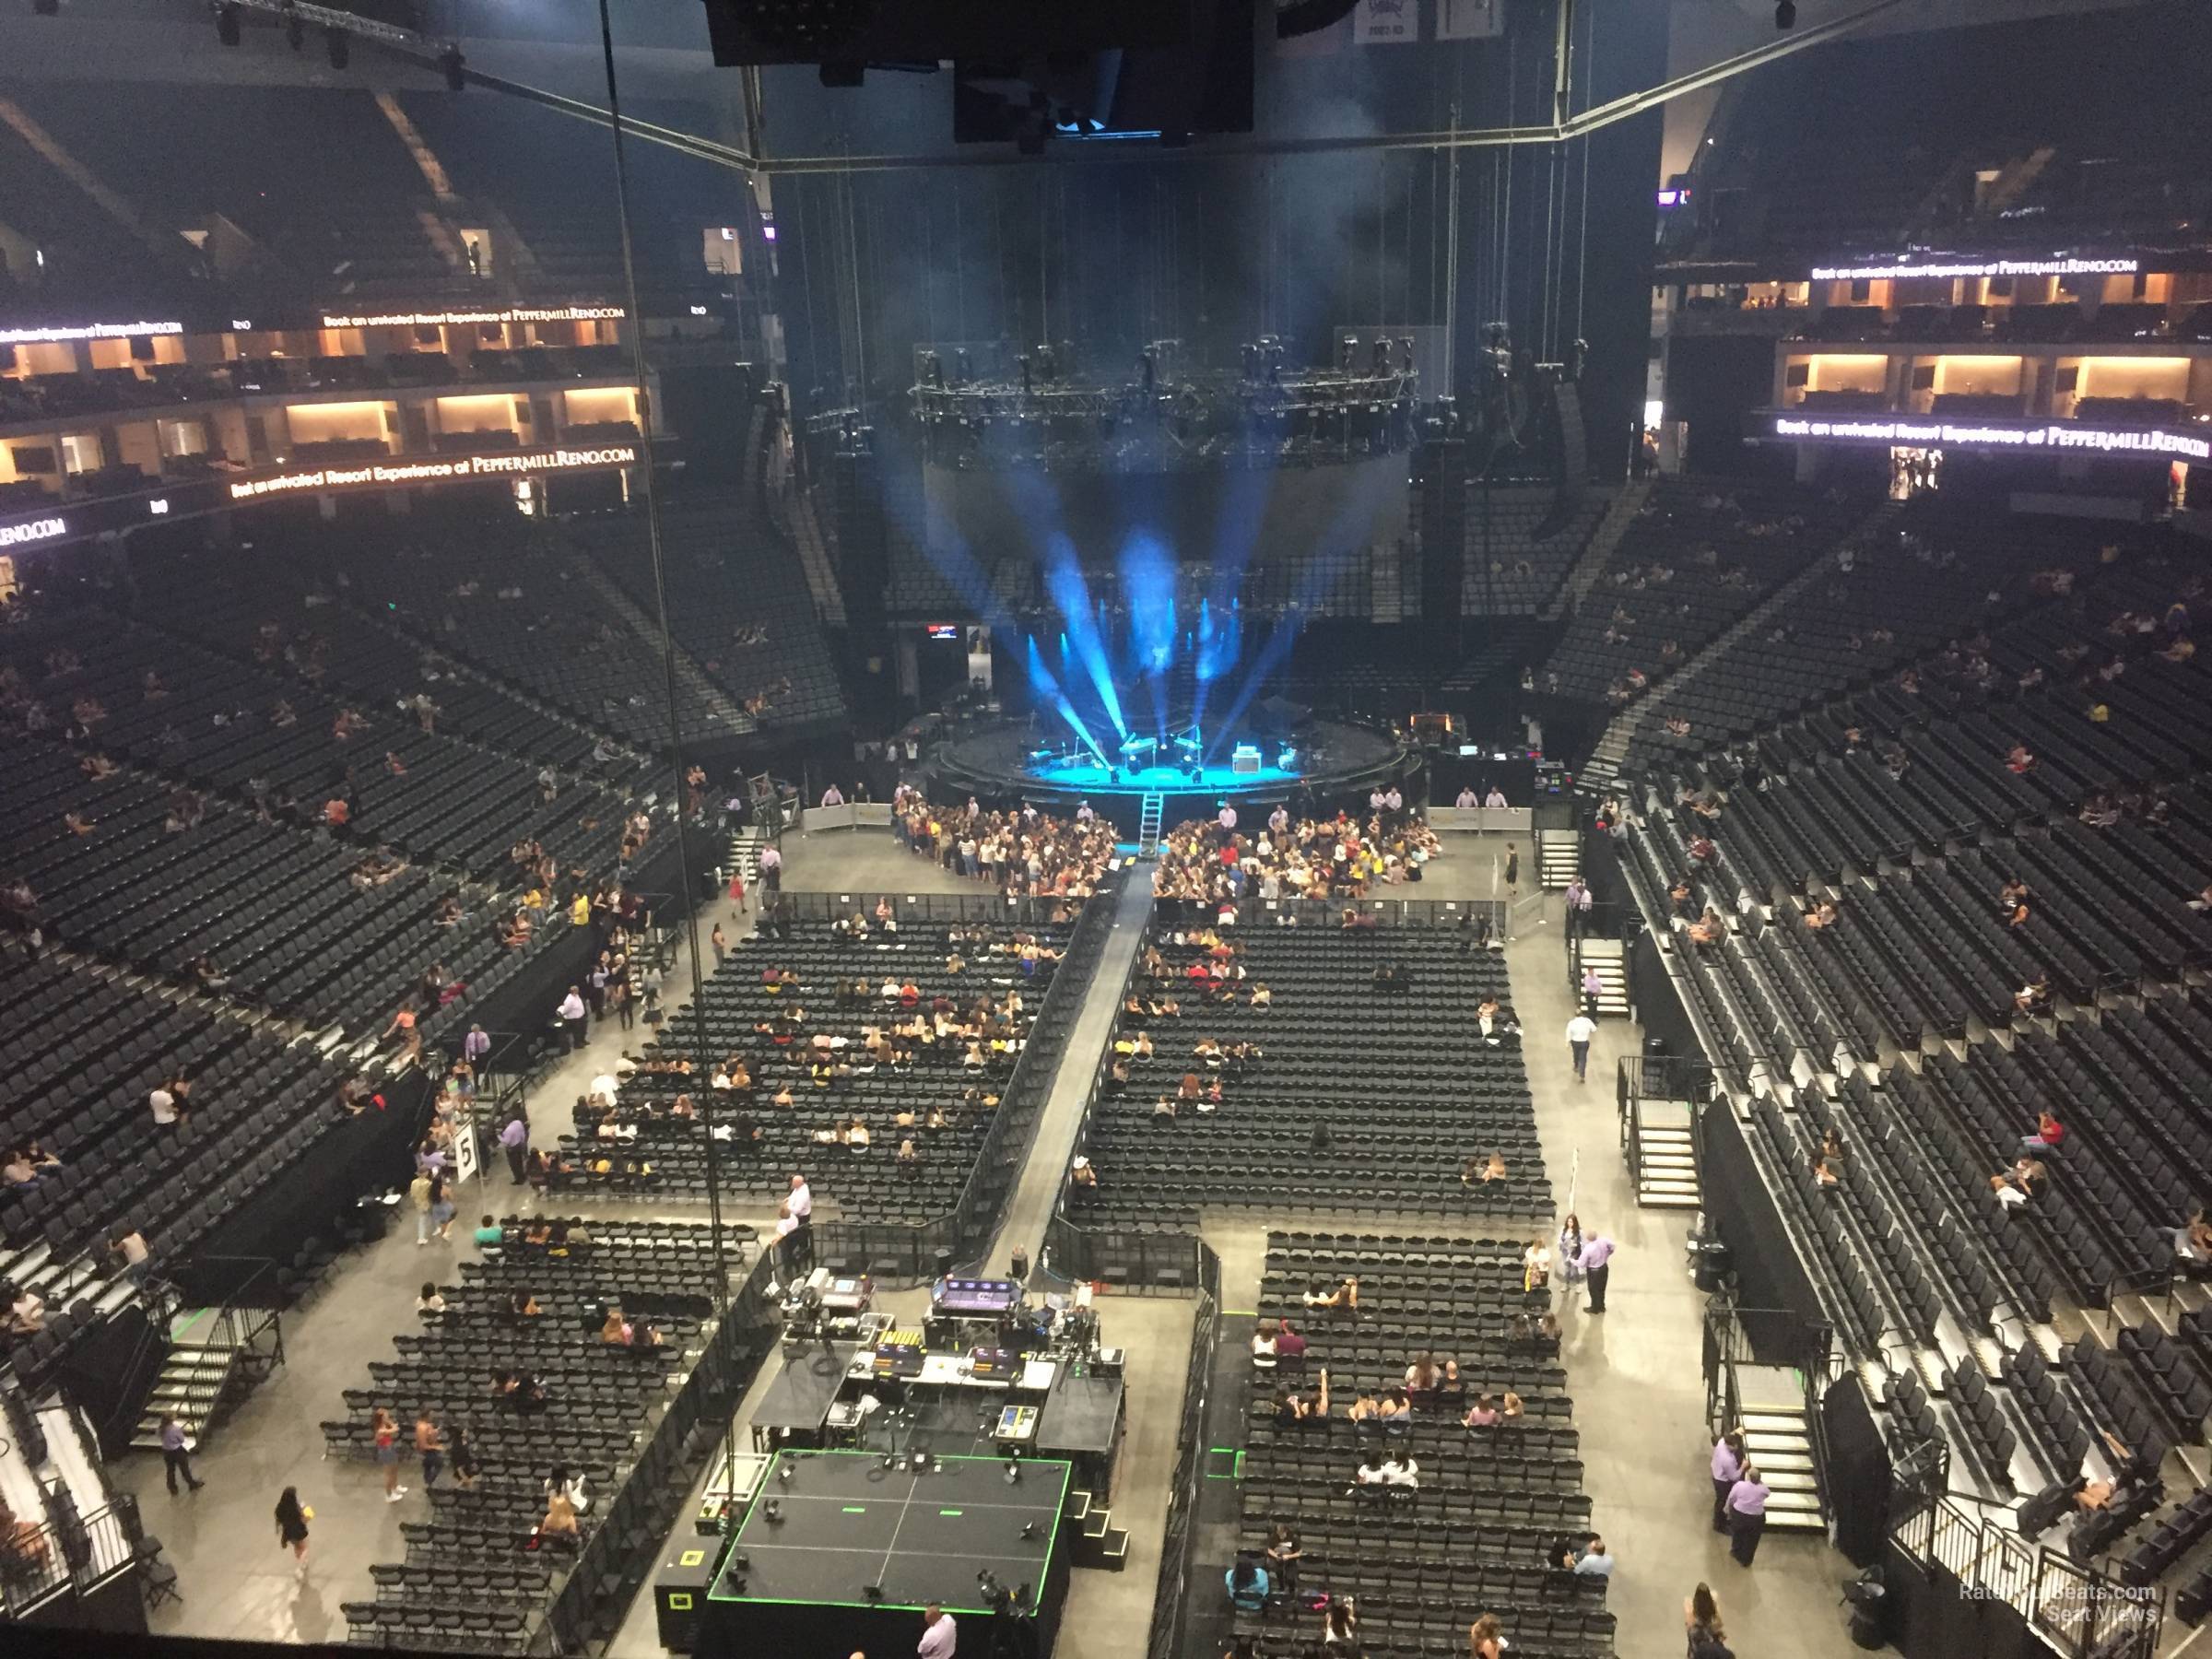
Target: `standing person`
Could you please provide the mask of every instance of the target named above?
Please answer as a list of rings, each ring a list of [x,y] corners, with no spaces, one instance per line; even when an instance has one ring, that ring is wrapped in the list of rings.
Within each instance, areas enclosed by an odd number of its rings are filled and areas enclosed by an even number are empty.
[[[1706,1583],[1700,1582],[1689,1597],[1686,1598],[1684,1611],[1688,1642],[1688,1659],[1701,1659],[1717,1647],[1724,1653],[1724,1626],[1716,1598]]]
[[[457,1206],[447,1184],[447,1177],[442,1169],[430,1173],[431,1187],[429,1220],[435,1227],[438,1240],[449,1242],[451,1228],[455,1216]]]
[[[1603,991],[1603,982],[1594,962],[1585,968],[1581,980],[1583,1014],[1594,1018],[1598,1012],[1599,998]]]
[[[188,1437],[181,1421],[172,1414],[164,1414],[159,1424],[159,1438],[164,1460],[168,1491],[172,1496],[177,1495],[180,1474],[191,1491],[197,1491],[205,1483],[194,1475],[190,1464]]]
[[[1741,1430],[1732,1430],[1715,1442],[1711,1460],[1711,1475],[1713,1495],[1711,1526],[1713,1532],[1724,1534],[1727,1530],[1726,1501],[1730,1491],[1743,1472],[1746,1457],[1744,1436]]]
[[[498,1137],[511,1172],[511,1185],[525,1184],[528,1147],[528,1124],[520,1113],[512,1117],[502,1127]]]
[[[719,921],[712,925],[710,935],[710,943],[713,951],[717,971],[724,965],[728,952],[728,939]]]
[[[309,1537],[308,1521],[312,1518],[312,1512],[300,1503],[295,1487],[288,1486],[283,1491],[275,1508],[275,1518],[281,1547],[288,1547],[293,1551],[300,1573],[305,1575]]]
[[[780,898],[782,861],[780,848],[771,842],[762,848],[758,860],[759,877],[765,895],[764,903],[771,904]]]
[[[1517,897],[1517,888],[1520,864],[1516,844],[1508,843],[1504,877],[1509,898]]]
[[[433,1485],[445,1462],[445,1446],[440,1431],[430,1415],[429,1407],[419,1408],[414,1430],[415,1447],[420,1458],[422,1481],[426,1491]]]
[[[1594,1313],[1605,1313],[1610,1258],[1616,1248],[1612,1240],[1600,1233],[1592,1233],[1583,1239],[1578,1263],[1586,1280],[1589,1299],[1585,1311]]]
[[[1596,1029],[1595,1023],[1587,1013],[1577,1012],[1567,1024],[1565,1032],[1578,1085],[1585,1083],[1590,1045]]]
[[[385,1501],[395,1504],[409,1489],[399,1483],[399,1453],[396,1424],[389,1410],[381,1406],[374,1409],[371,1424],[375,1460],[382,1469]]]
[[[573,1053],[583,1045],[588,1034],[588,1009],[578,986],[572,984],[558,1007],[569,1053]]]
[[[471,1069],[471,1075],[480,1081],[485,1064],[491,1048],[491,1040],[480,1023],[473,1023],[462,1041],[462,1053]]]
[[[790,1258],[796,1266],[811,1265],[812,1253],[810,1224],[812,1203],[809,1184],[802,1172],[791,1174],[785,1206],[794,1226],[789,1241]]]
[[[433,1194],[430,1173],[427,1166],[418,1169],[407,1190],[408,1200],[418,1218],[418,1247],[428,1245],[429,1218]]]
[[[745,879],[741,868],[732,867],[728,887],[728,896],[731,902],[735,905],[740,913],[749,913]]]
[[[954,1659],[957,1646],[957,1623],[950,1615],[945,1613],[939,1604],[933,1602],[924,1606],[923,1631],[915,1651],[919,1659]]]
[[[1771,1492],[1753,1463],[1747,1459],[1740,1477],[1731,1488],[1725,1502],[1731,1543],[1731,1555],[1740,1565],[1752,1566],[1765,1522],[1765,1507]]]
[[[1565,920],[1568,937],[1572,939],[1579,930],[1591,902],[1590,891],[1583,877],[1578,873],[1571,880],[1564,891],[1565,906]]]
[[[465,1490],[473,1488],[479,1466],[476,1452],[465,1423],[456,1423],[450,1437],[449,1453],[451,1465],[457,1486]]]

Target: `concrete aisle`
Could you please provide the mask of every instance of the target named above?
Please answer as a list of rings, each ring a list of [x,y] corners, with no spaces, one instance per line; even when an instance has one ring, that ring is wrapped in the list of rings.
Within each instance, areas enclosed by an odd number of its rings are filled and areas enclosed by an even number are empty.
[[[1639,1207],[1619,1145],[1614,1081],[1618,1058],[1640,1050],[1641,1030],[1623,1021],[1603,1020],[1593,1046],[1587,1085],[1576,1085],[1563,1032],[1575,1003],[1565,982],[1562,900],[1548,896],[1544,927],[1524,932],[1507,950],[1538,1129],[1562,1213],[1572,1203],[1587,1232],[1604,1232],[1618,1243],[1604,1316],[1588,1314],[1579,1294],[1561,1299],[1562,1349],[1595,1520],[1619,1560],[1609,1593],[1621,1659],[1671,1659],[1682,1650],[1682,1601],[1700,1579],[1710,1583],[1721,1603],[1732,1646],[1741,1654],[1839,1659],[1853,1653],[1839,1606],[1840,1584],[1854,1570],[1818,1535],[1767,1533],[1752,1570],[1739,1568],[1707,1524],[1711,1501],[1701,1360],[1702,1296],[1688,1273],[1686,1244],[1693,1211]]]

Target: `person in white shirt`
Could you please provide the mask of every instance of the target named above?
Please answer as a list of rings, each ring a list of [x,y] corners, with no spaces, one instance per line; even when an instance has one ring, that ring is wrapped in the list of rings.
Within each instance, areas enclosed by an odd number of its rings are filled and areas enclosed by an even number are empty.
[[[1412,1457],[1394,1450],[1387,1454],[1381,1467],[1381,1485],[1404,1489],[1416,1489],[1418,1485],[1419,1465]]]
[[[571,1052],[582,1046],[587,1034],[588,1010],[579,987],[571,986],[558,1007]]]
[[[790,1190],[786,1202],[792,1216],[801,1225],[807,1224],[811,1214],[811,1195],[808,1184],[803,1174],[794,1173],[790,1178]]]
[[[1403,810],[1404,799],[1401,792],[1394,784],[1384,795],[1384,804],[1388,811],[1394,816]]]
[[[1277,1335],[1271,1324],[1264,1324],[1254,1331],[1251,1346],[1252,1359],[1255,1369],[1273,1370],[1277,1366],[1278,1353]]]
[[[955,1619],[934,1602],[925,1606],[924,1630],[916,1650],[918,1659],[954,1659],[957,1643],[957,1629]]]
[[[1234,808],[1224,802],[1218,810],[1218,818],[1222,832],[1226,835],[1234,832],[1239,818]]]
[[[1577,1012],[1567,1024],[1566,1034],[1578,1084],[1585,1083],[1590,1044],[1596,1029],[1595,1023],[1587,1014]]]
[[[617,1101],[619,1081],[612,1072],[604,1072],[592,1078],[587,1093],[594,1103],[607,1106],[614,1105]]]
[[[149,1093],[148,1101],[154,1124],[159,1127],[173,1126],[179,1120],[173,1095],[167,1087],[157,1087]]]
[[[1572,1570],[1579,1576],[1594,1576],[1609,1579],[1614,1566],[1614,1559],[1602,1537],[1594,1535],[1577,1559]]]
[[[1493,784],[1488,791],[1484,802],[1485,806],[1490,808],[1505,808],[1508,805],[1507,798],[1500,788]]]
[[[1462,789],[1455,800],[1454,806],[1460,809],[1472,809],[1477,806],[1477,797],[1470,783]]]
[[[824,808],[844,805],[844,796],[833,782],[822,794],[819,804]]]

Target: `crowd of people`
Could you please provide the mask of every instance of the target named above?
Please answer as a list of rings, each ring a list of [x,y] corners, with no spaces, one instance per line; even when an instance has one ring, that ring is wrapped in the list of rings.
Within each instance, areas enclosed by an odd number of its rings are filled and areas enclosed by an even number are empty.
[[[1377,887],[1420,881],[1424,865],[1442,853],[1440,839],[1417,811],[1408,810],[1395,789],[1371,796],[1371,812],[1361,820],[1341,811],[1332,818],[1297,818],[1278,805],[1256,831],[1241,832],[1236,809],[1225,804],[1214,818],[1185,821],[1162,836],[1154,877],[1155,896],[1225,906],[1231,914],[1239,902],[1284,899],[1357,900]]]
[[[891,825],[899,842],[919,856],[932,859],[943,868],[992,883],[1009,898],[1046,896],[1074,900],[1089,897],[1114,854],[1114,830],[1086,806],[1069,819],[1053,818],[1027,804],[1018,810],[985,811],[972,796],[959,808],[933,805],[916,786],[901,783],[893,793]]]

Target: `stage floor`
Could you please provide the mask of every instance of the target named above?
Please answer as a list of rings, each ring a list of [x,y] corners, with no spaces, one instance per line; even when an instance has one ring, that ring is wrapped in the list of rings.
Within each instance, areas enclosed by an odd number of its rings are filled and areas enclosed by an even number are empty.
[[[1072,1467],[1065,1462],[1024,1458],[1019,1485],[1007,1486],[1000,1459],[962,1456],[939,1458],[931,1472],[883,1468],[875,1453],[782,1453],[777,1463],[793,1470],[788,1483],[771,1468],[737,1534],[734,1549],[750,1563],[742,1573],[728,1566],[709,1599],[726,1604],[918,1609],[934,1598],[951,1612],[981,1614],[976,1573],[987,1569],[1009,1590],[1027,1583],[1036,1594],[1048,1578]],[[765,1512],[773,1500],[782,1519],[771,1522]],[[870,1585],[881,1586],[880,1598],[866,1595]]]
[[[1027,799],[1065,809],[1088,798],[1102,814],[1125,809],[1134,819],[1136,803],[1150,793],[1168,796],[1169,822],[1225,799],[1242,804],[1288,800],[1302,789],[1329,806],[1361,799],[1370,786],[1403,778],[1410,752],[1395,731],[1335,721],[1314,722],[1300,730],[1294,767],[1265,764],[1254,771],[1238,771],[1225,759],[1205,767],[1198,780],[1170,766],[1152,766],[1112,778],[1094,757],[1075,761],[1065,758],[1065,727],[1056,734],[1028,721],[1007,720],[964,728],[936,747],[928,761],[928,778],[956,796],[973,794],[998,806]],[[1279,758],[1280,743],[1270,741],[1259,746],[1267,759]],[[1037,749],[1050,746],[1056,755],[1040,759]]]

